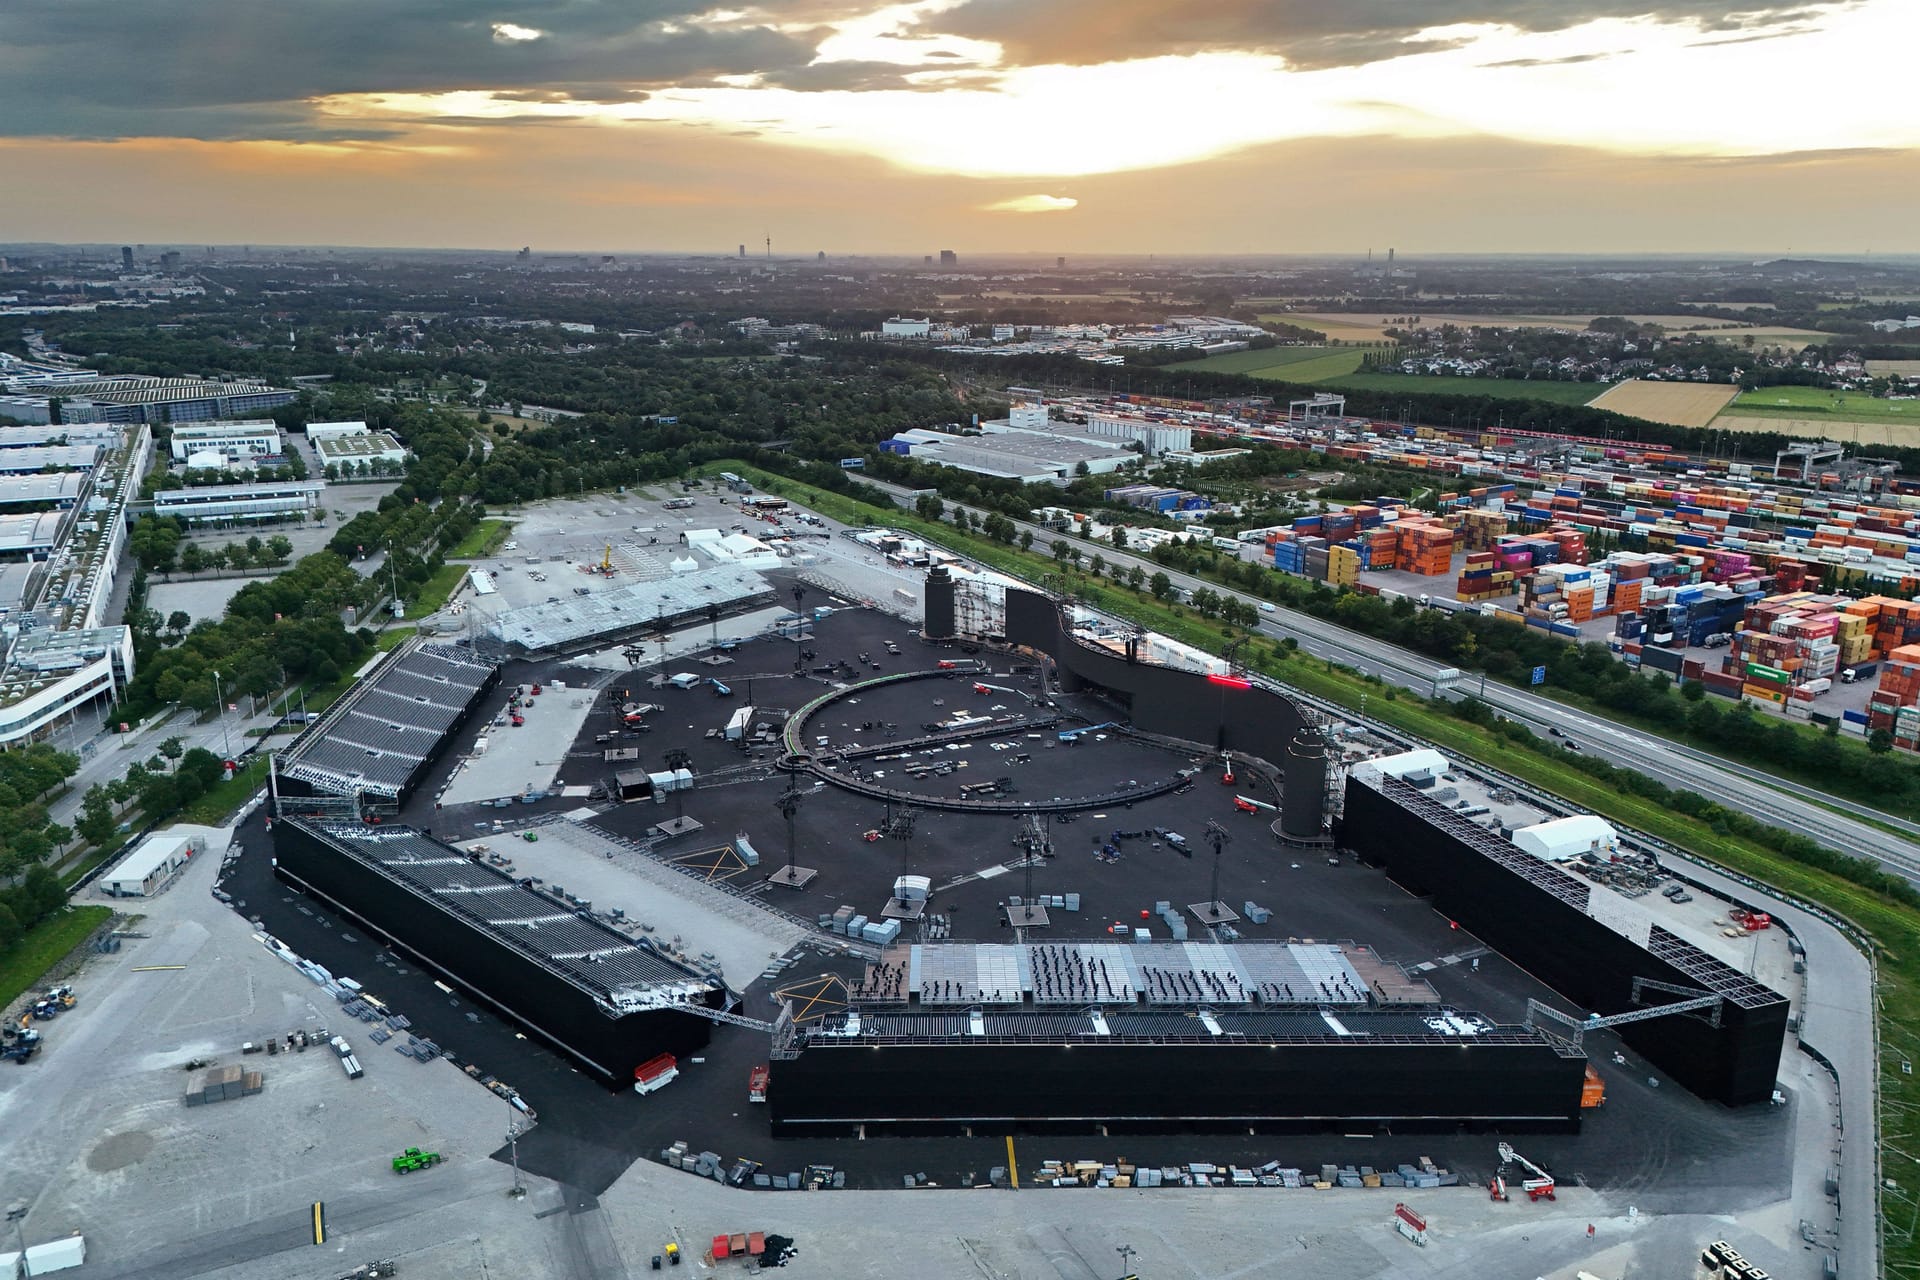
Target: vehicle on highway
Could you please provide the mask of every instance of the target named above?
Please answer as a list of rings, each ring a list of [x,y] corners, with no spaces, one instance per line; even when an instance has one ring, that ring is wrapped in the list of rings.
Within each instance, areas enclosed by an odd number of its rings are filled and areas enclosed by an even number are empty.
[[[1259,611],[1265,613],[1274,613],[1276,610],[1273,604],[1265,602],[1261,602],[1258,606]]]
[[[1581,749],[1578,743],[1571,739],[1565,739],[1562,743],[1563,748],[1570,751],[1578,751]]]

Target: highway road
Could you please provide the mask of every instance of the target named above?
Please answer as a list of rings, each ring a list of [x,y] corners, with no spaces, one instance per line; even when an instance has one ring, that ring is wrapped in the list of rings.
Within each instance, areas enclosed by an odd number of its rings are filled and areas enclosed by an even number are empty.
[[[1452,696],[1479,696],[1493,708],[1543,734],[1555,726],[1584,752],[1710,798],[1726,807],[1805,836],[1837,851],[1878,861],[1890,871],[1920,885],[1920,825],[1727,759],[1632,729],[1520,689],[1476,678]],[[1269,604],[1273,611],[1261,613],[1260,633],[1275,638],[1293,637],[1306,652],[1430,696],[1444,664],[1303,613]],[[1168,568],[1131,552],[1075,540],[1075,545],[1127,566],[1140,565],[1148,574],[1163,572],[1185,592],[1204,587],[1259,605],[1260,599]],[[1015,519],[1016,528],[1033,534],[1036,546],[1045,547],[1062,536],[1056,531]],[[907,506],[912,504],[907,489],[869,480]],[[1891,831],[1860,821],[1868,816]]]

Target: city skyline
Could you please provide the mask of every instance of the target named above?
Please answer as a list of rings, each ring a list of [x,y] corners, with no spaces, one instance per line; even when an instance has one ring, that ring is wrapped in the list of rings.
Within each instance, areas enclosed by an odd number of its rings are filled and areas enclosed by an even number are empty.
[[[1908,210],[1920,194],[1920,126],[1900,104],[1900,57],[1920,22],[1899,0],[1760,7],[1732,14],[1686,0],[1649,8],[1648,0],[1459,0],[1314,6],[1298,0],[1224,0],[1196,16],[1160,0],[870,2],[782,0],[738,10],[664,0],[642,6],[505,0],[480,12],[451,0],[332,0],[227,22],[208,4],[26,0],[0,47],[0,155],[13,178],[0,193],[0,225],[13,240],[379,245],[717,252],[770,235],[791,254],[970,252],[1231,254],[1348,252],[1396,243],[1406,252],[1576,252],[1899,253],[1920,250]],[[77,191],[139,194],[138,200],[74,200]],[[1815,101],[1804,89],[1828,83],[1845,92]]]

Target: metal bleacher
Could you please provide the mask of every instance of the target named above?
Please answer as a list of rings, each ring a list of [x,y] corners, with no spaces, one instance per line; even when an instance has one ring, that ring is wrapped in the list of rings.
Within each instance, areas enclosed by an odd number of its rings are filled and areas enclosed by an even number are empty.
[[[510,876],[412,829],[317,825],[313,828],[333,847],[396,882],[434,908],[461,918],[575,985],[586,989],[612,1014],[698,1002],[717,987],[713,980],[596,920],[571,903],[522,884]]]
[[[1026,944],[902,944],[888,948],[851,992],[855,1004],[878,1006],[914,1001],[926,1006],[1163,1006],[1357,1007],[1437,1002],[1438,996],[1427,984],[1404,979],[1389,989],[1359,973],[1348,953],[1355,953],[1375,971],[1383,968],[1368,951],[1345,944],[1308,942],[1223,944],[1199,941],[1132,943],[1080,941]]]
[[[325,794],[343,796],[367,794],[390,800],[399,799],[440,747],[446,735],[493,677],[495,669],[452,647],[416,642],[400,649],[368,678],[360,682],[277,758],[280,775],[303,782]]]

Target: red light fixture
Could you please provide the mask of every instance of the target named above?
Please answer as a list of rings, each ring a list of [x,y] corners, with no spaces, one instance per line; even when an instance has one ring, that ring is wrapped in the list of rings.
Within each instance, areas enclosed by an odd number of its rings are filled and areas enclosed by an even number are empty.
[[[1247,678],[1211,673],[1206,677],[1210,683],[1224,687],[1245,690],[1251,688],[1251,680]]]

